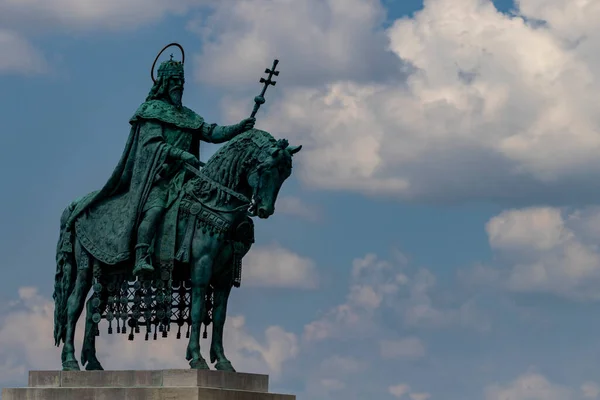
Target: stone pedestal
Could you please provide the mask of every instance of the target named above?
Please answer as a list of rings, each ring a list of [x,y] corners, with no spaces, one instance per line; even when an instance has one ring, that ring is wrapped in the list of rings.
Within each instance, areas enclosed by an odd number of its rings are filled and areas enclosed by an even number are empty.
[[[253,374],[201,370],[154,370],[150,371],[79,371],[75,372],[55,371],[30,371],[28,388],[6,388],[2,390],[2,400],[295,400],[296,396],[290,395],[268,393],[268,376]]]

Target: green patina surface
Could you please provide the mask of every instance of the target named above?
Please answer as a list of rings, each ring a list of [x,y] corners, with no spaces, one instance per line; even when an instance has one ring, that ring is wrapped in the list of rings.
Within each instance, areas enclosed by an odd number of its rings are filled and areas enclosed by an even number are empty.
[[[131,127],[122,156],[107,182],[101,189],[73,201],[65,210],[61,219],[54,298],[56,304],[54,336],[57,347],[63,342],[62,361],[64,370],[79,370],[73,347],[75,326],[86,305],[87,296],[91,289],[94,293],[87,302],[86,325],[81,361],[89,370],[103,369],[96,357],[95,338],[99,333],[98,324],[104,318],[109,324],[108,332],[128,333],[131,340],[143,330],[147,336],[168,335],[174,325],[180,338],[183,326],[189,341],[186,356],[192,368],[209,368],[200,354],[200,328],[212,323],[213,329],[210,356],[217,369],[234,370],[224,353],[222,339],[228,297],[232,286],[239,286],[241,279],[241,261],[254,242],[254,227],[251,217],[267,218],[272,215],[279,190],[292,171],[292,156],[302,148],[290,146],[286,140],[277,140],[267,132],[254,129],[254,115],[264,100],[265,88],[276,83],[270,78],[278,73],[274,63],[260,95],[256,97],[252,116],[230,126],[207,124],[202,117],[181,104],[184,85],[183,61],[168,60],[161,64],[149,95],[130,120]],[[199,147],[201,142],[225,143],[200,171],[199,166]]]

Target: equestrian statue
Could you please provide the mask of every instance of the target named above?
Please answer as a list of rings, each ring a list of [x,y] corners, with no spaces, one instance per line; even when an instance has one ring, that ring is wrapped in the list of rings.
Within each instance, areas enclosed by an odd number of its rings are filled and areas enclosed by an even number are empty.
[[[207,337],[206,327],[212,324],[210,360],[218,370],[235,371],[223,350],[223,332],[230,288],[240,286],[242,259],[254,242],[254,227],[252,217],[266,219],[274,213],[276,200],[281,187],[292,171],[292,157],[302,146],[290,146],[285,139],[276,140],[270,133],[254,128],[256,111],[264,101],[265,88],[276,83],[271,78],[278,75],[275,61],[267,79],[261,78],[264,88],[256,98],[251,116],[232,126],[209,125],[197,113],[182,105],[185,54],[180,44],[172,43],[161,50],[151,69],[153,85],[147,98],[130,120],[131,130],[122,156],[104,187],[72,202],[63,212],[56,255],[54,337],[56,346],[63,344],[61,356],[63,371],[80,370],[74,349],[74,338],[77,321],[86,307],[86,319],[81,361],[86,370],[103,370],[96,356],[95,338],[99,335],[99,323],[104,319],[108,324],[108,333],[127,334],[132,341],[136,334],[143,333],[146,339],[164,337],[176,329],[178,339],[184,330],[188,343],[186,357],[192,369],[210,369],[200,351],[200,333],[204,324],[203,337]],[[204,164],[199,161],[200,141],[225,144]],[[183,53],[181,61],[171,59],[161,63],[155,77],[155,65],[163,51],[173,45]]]

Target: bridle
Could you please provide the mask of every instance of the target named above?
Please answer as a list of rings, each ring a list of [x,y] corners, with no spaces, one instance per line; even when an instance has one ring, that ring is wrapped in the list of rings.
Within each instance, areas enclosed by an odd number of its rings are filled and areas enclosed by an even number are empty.
[[[261,199],[259,194],[262,188],[263,182],[263,173],[266,168],[263,162],[248,172],[248,176],[249,176],[255,173],[257,174],[257,183],[254,187],[252,195],[247,211],[249,216],[256,216],[258,212],[257,208],[258,204],[261,200]],[[273,166],[268,167],[273,169]]]
[[[202,172],[204,170],[199,170],[184,162],[184,167],[195,175],[200,179],[208,183],[227,194],[239,200],[244,204],[232,210],[217,210],[223,212],[237,212],[244,208],[250,217],[253,217],[257,215],[257,207],[261,199],[259,194],[263,184],[263,175],[264,171],[275,167],[275,165],[265,166],[264,161],[249,171],[246,176],[249,176],[255,173],[257,174],[257,184],[254,186],[251,198],[249,199],[244,195],[233,190],[217,182]]]

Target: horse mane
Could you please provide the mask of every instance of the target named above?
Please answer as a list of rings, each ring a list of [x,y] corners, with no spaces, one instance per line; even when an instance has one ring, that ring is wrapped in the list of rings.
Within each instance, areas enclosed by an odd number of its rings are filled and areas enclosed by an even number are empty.
[[[248,167],[253,163],[259,162],[259,157],[265,147],[273,147],[277,145],[277,140],[269,133],[265,131],[256,129],[252,129],[239,135],[227,142],[210,158],[202,169],[205,174],[218,183],[232,189],[238,188],[244,171]],[[230,195],[218,190],[217,201],[227,203],[230,199]],[[202,183],[201,191],[216,189],[206,182]]]

